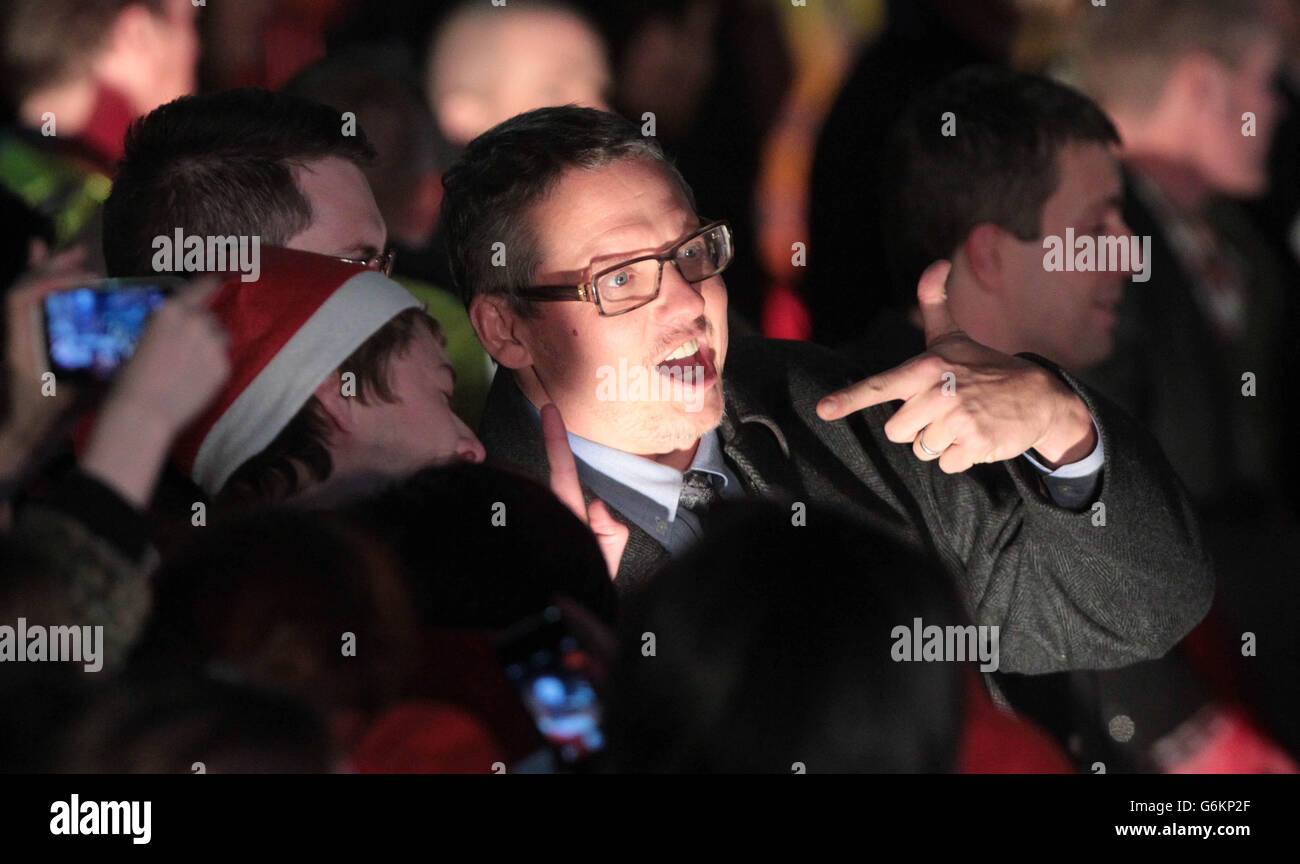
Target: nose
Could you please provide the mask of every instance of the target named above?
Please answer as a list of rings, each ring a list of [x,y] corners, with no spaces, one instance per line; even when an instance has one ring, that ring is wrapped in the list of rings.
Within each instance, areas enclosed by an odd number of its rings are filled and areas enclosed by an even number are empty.
[[[691,321],[700,317],[705,312],[705,301],[699,286],[704,283],[691,284],[683,278],[675,262],[665,262],[662,269],[660,291],[656,304],[659,319],[668,322],[679,320]]]
[[[466,424],[457,417],[456,422],[458,435],[455,447],[456,460],[475,464],[479,464],[485,461],[486,455],[484,446]]]
[[[458,440],[456,452],[457,457],[460,461],[479,464],[485,461],[485,449],[481,442],[471,434]]]

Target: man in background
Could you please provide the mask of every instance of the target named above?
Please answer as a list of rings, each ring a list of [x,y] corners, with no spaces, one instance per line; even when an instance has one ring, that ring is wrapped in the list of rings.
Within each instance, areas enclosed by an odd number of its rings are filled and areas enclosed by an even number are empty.
[[[460,299],[445,289],[446,252],[434,242],[442,196],[441,174],[451,161],[451,146],[443,139],[421,93],[413,71],[400,53],[380,46],[358,44],[332,54],[298,74],[287,86],[286,91],[337,109],[342,129],[350,121],[364,130],[376,156],[360,165],[388,230],[395,253],[394,277],[425,305],[426,310],[439,324],[448,358],[456,372],[457,381],[452,408],[472,428],[477,426],[492,374],[491,363],[478,341]]]
[[[535,108],[571,104],[605,109],[612,80],[603,40],[593,26],[571,6],[556,2],[531,2],[498,6],[468,1],[455,8],[436,29],[429,46],[425,80],[429,103],[444,136],[458,148],[505,119]]]
[[[129,123],[160,105],[194,90],[199,47],[195,21],[197,10],[189,0],[13,0],[0,6],[0,86],[14,125],[0,136],[0,183],[54,223],[58,245],[81,239],[91,252],[90,268],[103,269],[99,257],[99,210],[109,191],[114,165],[122,155],[123,136]]]
[[[904,274],[917,274],[934,258],[953,259],[947,294],[955,322],[976,340],[1009,354],[1032,350],[1077,373],[1096,367],[1113,353],[1117,308],[1125,291],[1144,291],[1150,263],[1122,217],[1124,193],[1117,132],[1100,108],[1085,96],[1051,80],[980,65],[949,76],[916,97],[888,138],[886,166],[888,211],[894,214],[887,242],[898,251]],[[998,681],[1016,706],[1053,731],[1063,745],[1075,741],[1072,755],[1083,771],[1099,760],[1111,771],[1228,771],[1295,770],[1287,758],[1246,720],[1244,712],[1217,698],[1191,669],[1182,644],[1163,658],[1113,670],[1042,676],[1001,676]],[[888,367],[922,349],[922,333],[897,311],[882,317],[856,351],[873,368]],[[1074,258],[1081,238],[1093,245],[1094,270],[1065,269],[1062,256]],[[1108,734],[1114,717],[1132,720],[1132,734],[1124,739]],[[1096,249],[1123,249],[1118,261]],[[1050,249],[1070,242],[1053,261]],[[947,126],[940,120],[950,111],[955,125]]]

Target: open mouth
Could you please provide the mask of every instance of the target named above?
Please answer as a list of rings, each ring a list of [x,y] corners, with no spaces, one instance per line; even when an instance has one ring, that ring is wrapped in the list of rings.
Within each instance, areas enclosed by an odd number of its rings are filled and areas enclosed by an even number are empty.
[[[711,350],[697,338],[692,338],[681,344],[653,367],[661,374],[692,386],[710,386],[716,378],[716,371],[711,358]]]

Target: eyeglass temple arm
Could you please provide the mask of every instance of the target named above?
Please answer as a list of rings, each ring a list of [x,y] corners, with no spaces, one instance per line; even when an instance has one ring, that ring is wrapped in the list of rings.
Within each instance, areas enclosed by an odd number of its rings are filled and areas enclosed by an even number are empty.
[[[539,301],[561,301],[568,300],[587,301],[592,299],[588,285],[533,285],[520,289],[517,293],[521,298]]]

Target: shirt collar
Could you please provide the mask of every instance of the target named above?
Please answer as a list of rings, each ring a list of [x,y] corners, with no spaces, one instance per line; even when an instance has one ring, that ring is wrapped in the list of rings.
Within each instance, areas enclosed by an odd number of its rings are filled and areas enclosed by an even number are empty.
[[[684,473],[669,466],[588,440],[572,433],[567,433],[570,447],[575,457],[602,474],[651,499],[668,511],[668,521],[674,521],[683,483]],[[716,430],[711,430],[699,439],[696,453],[689,470],[703,471],[720,478],[719,489],[724,489],[730,481],[730,474],[723,457]]]

